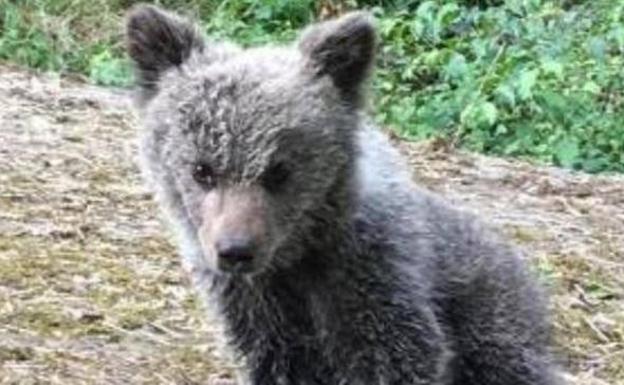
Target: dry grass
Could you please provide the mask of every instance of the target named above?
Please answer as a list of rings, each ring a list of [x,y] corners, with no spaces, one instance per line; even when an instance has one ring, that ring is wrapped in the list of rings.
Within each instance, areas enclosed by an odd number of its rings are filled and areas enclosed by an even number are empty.
[[[227,373],[227,368],[214,351],[213,326],[203,322],[200,307],[189,289],[171,245],[165,240],[152,202],[140,183],[134,163],[135,124],[125,95],[56,78],[41,77],[0,66],[0,286],[0,384],[206,384],[210,375]],[[413,164],[417,180],[470,210],[474,210],[501,226],[534,257],[534,265],[552,288],[558,348],[571,380],[579,384],[624,384],[624,177],[579,175],[552,169],[448,151],[438,143],[416,145],[401,143]]]

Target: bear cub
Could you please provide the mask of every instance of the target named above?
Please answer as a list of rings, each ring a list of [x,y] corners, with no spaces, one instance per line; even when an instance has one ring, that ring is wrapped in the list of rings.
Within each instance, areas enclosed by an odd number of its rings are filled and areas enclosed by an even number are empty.
[[[414,185],[400,155],[363,113],[364,89],[374,58],[377,37],[370,17],[361,11],[308,27],[293,46],[272,46],[244,49],[232,44],[206,40],[191,21],[153,6],[140,5],[129,12],[126,29],[127,50],[136,68],[138,108],[144,126],[141,143],[142,169],[176,235],[185,266],[209,308],[223,323],[227,343],[241,364],[240,383],[260,385],[548,385],[556,383],[549,354],[549,332],[544,295],[517,253],[479,225],[478,221]]]

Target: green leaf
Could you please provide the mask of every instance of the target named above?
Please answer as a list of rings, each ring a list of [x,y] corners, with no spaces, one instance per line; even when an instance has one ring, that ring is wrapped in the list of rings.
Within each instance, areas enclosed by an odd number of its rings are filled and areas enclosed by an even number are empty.
[[[438,12],[437,17],[438,24],[443,27],[447,27],[455,21],[459,17],[460,13],[460,7],[456,3],[452,2],[448,2],[442,6]]]
[[[434,11],[436,7],[436,2],[431,0],[427,0],[427,1],[422,2],[419,6],[416,12],[417,16],[422,19],[429,21],[433,20]]]
[[[514,90],[510,85],[506,84],[502,84],[496,89],[495,94],[498,101],[512,108],[516,106],[516,98]]]
[[[603,61],[606,55],[607,49],[608,49],[607,44],[603,38],[599,37],[594,37],[588,41],[587,46],[588,51],[593,58],[599,61]]]
[[[474,104],[467,106],[462,112],[460,116],[460,121],[467,127],[472,129],[487,128],[492,127],[497,121],[498,115],[498,111],[496,107],[493,103],[486,101],[481,101]]]
[[[552,60],[548,59],[550,60],[546,60],[541,63],[541,68],[544,74],[550,74],[554,75],[557,79],[561,80],[563,77],[563,69],[564,69],[563,65],[559,62]]]
[[[601,91],[601,87],[596,83],[592,81],[587,81],[583,86],[583,90],[592,94],[599,94]]]
[[[538,69],[533,69],[535,70],[522,71],[516,82],[516,91],[519,99],[525,101],[533,98],[533,89],[536,83],[539,73]]]
[[[444,70],[445,74],[448,79],[456,80],[460,80],[464,77],[468,70],[468,66],[466,60],[464,56],[458,53],[454,53],[451,57],[449,61]]]
[[[579,144],[576,138],[566,137],[556,145],[555,149],[555,153],[557,160],[562,166],[570,168],[574,166],[577,162],[580,154]]]
[[[131,69],[130,65],[126,60],[119,58],[113,56],[110,51],[106,50],[92,57],[89,63],[89,77],[97,84],[109,86],[129,86],[132,80]]]
[[[502,135],[506,135],[509,131],[509,129],[503,124],[499,124],[496,128],[495,135],[499,136]]]

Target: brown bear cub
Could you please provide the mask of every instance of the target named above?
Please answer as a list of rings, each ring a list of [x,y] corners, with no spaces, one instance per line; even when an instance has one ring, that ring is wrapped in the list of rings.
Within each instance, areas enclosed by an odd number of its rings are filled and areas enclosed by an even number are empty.
[[[153,6],[134,7],[127,19],[127,47],[136,68],[139,107],[144,127],[141,145],[142,169],[177,237],[183,259],[201,295],[224,324],[227,342],[242,364],[241,383],[257,385],[549,385],[556,383],[548,351],[549,331],[542,291],[515,251],[484,230],[475,219],[414,186],[400,156],[363,113],[363,90],[375,56],[376,34],[369,15],[355,12],[334,20],[309,26],[293,46],[243,49],[236,46],[204,39],[192,22]]]

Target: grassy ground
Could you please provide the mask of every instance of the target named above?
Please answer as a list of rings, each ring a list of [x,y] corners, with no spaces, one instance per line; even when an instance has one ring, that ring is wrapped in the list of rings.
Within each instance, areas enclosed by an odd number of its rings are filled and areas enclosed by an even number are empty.
[[[215,350],[216,325],[205,320],[156,215],[156,209],[141,184],[135,165],[135,121],[125,94],[51,76],[45,77],[0,66],[0,295],[0,384],[205,384],[211,375],[227,375],[229,365]],[[585,385],[624,384],[624,198],[624,177],[577,174],[522,162],[488,158],[452,150],[444,140],[417,144],[397,141],[412,163],[416,180],[502,228],[507,236],[525,249],[534,266],[553,291],[553,307],[558,352],[571,384]]]
[[[589,2],[570,0],[394,0],[390,1],[370,0],[162,0],[156,2],[200,19],[206,32],[214,38],[229,38],[246,45],[288,41],[305,24],[315,19],[333,16],[354,8],[367,8],[377,17],[382,44],[379,50],[379,69],[374,84],[378,120],[408,138],[446,137],[458,145],[480,152],[526,158],[591,172],[624,171],[624,76],[622,72],[624,47],[624,0],[596,0]],[[82,74],[99,85],[128,85],[131,81],[129,66],[123,55],[122,38],[122,15],[136,0],[0,0],[0,58],[40,69]]]

